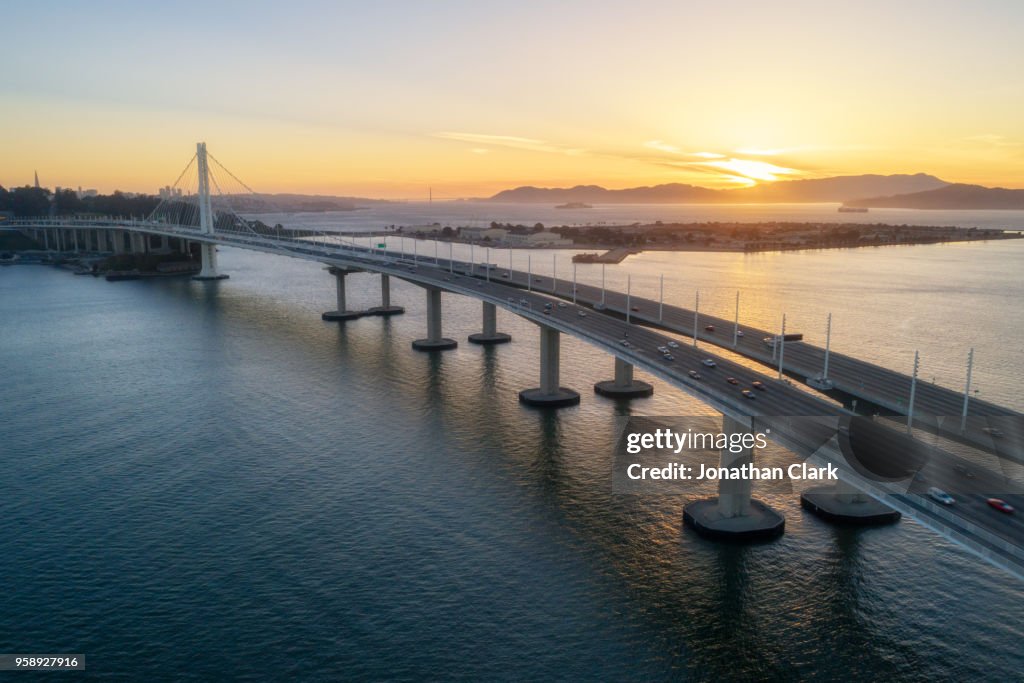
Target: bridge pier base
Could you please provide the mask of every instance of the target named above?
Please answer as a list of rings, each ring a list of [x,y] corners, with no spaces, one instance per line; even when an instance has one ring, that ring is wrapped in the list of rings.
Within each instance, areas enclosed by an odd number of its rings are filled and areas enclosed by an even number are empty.
[[[703,537],[736,540],[757,540],[775,538],[783,533],[785,521],[783,516],[762,502],[752,498],[752,481],[748,478],[735,479],[719,479],[719,497],[692,502],[684,507],[684,522]],[[737,468],[753,461],[753,449],[744,449],[739,452],[731,452],[727,447],[720,452],[720,467]],[[743,421],[727,415],[723,417],[723,432],[727,434],[751,432],[753,422],[748,418]]]
[[[801,494],[801,505],[810,512],[830,522],[846,525],[878,525],[896,522],[900,519],[901,514],[868,496],[852,485],[839,479],[834,486],[811,487]]]
[[[472,343],[483,345],[493,345],[511,342],[511,335],[497,332],[496,327],[496,305],[485,300],[482,304],[482,332],[470,334],[468,340]]]
[[[558,330],[540,324],[540,387],[523,390],[519,394],[519,401],[528,405],[553,408],[577,405],[580,401],[579,393],[571,389],[560,386],[560,334]]]
[[[599,382],[594,385],[594,389],[597,394],[610,398],[625,399],[648,397],[653,394],[653,385],[633,378],[634,366],[621,358],[616,357],[614,379]]]
[[[358,311],[351,311],[347,309],[346,294],[345,277],[352,272],[346,269],[334,267],[329,267],[327,271],[336,277],[336,296],[337,306],[336,310],[323,313],[321,317],[326,321],[342,321],[354,319],[362,316],[364,312]]]
[[[386,274],[381,274],[381,306],[369,308],[365,313],[369,315],[388,316],[405,313],[405,308],[401,306],[392,306],[390,299],[390,275]]]
[[[454,349],[459,343],[453,339],[442,337],[442,321],[441,290],[434,287],[426,287],[427,309],[427,338],[412,341],[412,347],[417,350],[430,351]]]
[[[204,281],[219,280],[226,279],[230,276],[219,272],[217,266],[216,245],[209,243],[200,243],[201,261],[201,269],[200,273],[192,278],[193,280]]]

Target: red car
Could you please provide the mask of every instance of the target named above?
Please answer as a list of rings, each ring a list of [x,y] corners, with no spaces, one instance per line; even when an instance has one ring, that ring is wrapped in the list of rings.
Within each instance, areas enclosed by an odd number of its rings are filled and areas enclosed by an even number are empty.
[[[996,498],[990,498],[986,501],[989,506],[995,509],[1006,514],[1013,514],[1015,509],[1003,500]]]
[[[759,381],[755,381],[750,385],[754,388],[758,390],[765,391],[766,389],[765,385],[761,382]]]
[[[738,385],[739,383],[737,379],[733,377],[728,377],[726,380],[729,384],[734,385]]]

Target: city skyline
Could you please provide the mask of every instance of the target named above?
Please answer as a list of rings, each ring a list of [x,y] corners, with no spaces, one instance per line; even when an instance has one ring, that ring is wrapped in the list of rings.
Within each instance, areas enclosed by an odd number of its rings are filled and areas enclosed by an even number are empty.
[[[874,1],[841,10],[803,2],[772,8],[742,1],[720,9],[654,2],[628,8],[580,3],[477,6],[453,1],[426,7],[305,4],[301,8],[256,4],[209,7],[185,2],[172,13],[116,2],[85,8],[53,5],[55,14],[19,6],[6,11],[13,30],[0,48],[8,68],[0,78],[7,153],[0,185],[25,185],[38,168],[46,185],[150,193],[174,180],[200,139],[257,191],[385,197],[445,197],[486,196],[513,186],[595,184],[616,188],[677,182],[715,188],[744,187],[758,182],[867,173],[931,173],[947,181],[1024,188],[1024,131],[1016,114],[1024,105],[1024,56],[1015,45],[1024,9],[1010,2],[993,1],[979,4],[906,2],[895,8]]]

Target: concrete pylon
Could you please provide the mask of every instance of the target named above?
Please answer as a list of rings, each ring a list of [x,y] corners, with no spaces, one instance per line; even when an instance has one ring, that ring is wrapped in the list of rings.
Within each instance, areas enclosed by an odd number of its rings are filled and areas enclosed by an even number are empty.
[[[634,379],[634,366],[621,358],[615,357],[614,379],[598,382],[594,386],[595,392],[605,397],[620,399],[626,399],[644,397],[650,397],[653,393],[653,386],[649,383]]]
[[[411,343],[414,349],[426,351],[446,350],[456,348],[458,344],[455,340],[443,337],[442,330],[442,320],[441,289],[434,287],[425,287],[427,307],[427,338],[415,340]]]
[[[193,276],[193,280],[205,281],[226,279],[230,276],[219,272],[217,264],[217,257],[216,244],[204,243],[200,243],[201,263],[201,269],[198,275]]]
[[[849,482],[839,479],[833,486],[821,486],[808,488],[801,495],[801,505],[810,512],[826,520],[837,524],[866,526],[891,523],[900,520],[901,514],[865,494]]]
[[[719,497],[692,502],[684,508],[684,522],[692,527],[702,536],[713,538],[726,538],[740,540],[772,538],[783,533],[785,520],[783,516],[763,503],[752,498],[751,478],[719,478]],[[721,450],[719,467],[734,468],[753,463],[753,450],[748,448],[733,450],[727,447]],[[742,419],[724,414],[722,432],[728,435],[753,433],[752,419],[748,417]]]
[[[365,313],[369,315],[388,316],[400,314],[406,312],[403,306],[392,306],[390,296],[390,276],[387,274],[381,274],[381,306],[369,308]]]
[[[511,342],[511,337],[509,334],[497,332],[496,325],[496,308],[495,304],[483,300],[482,305],[482,332],[470,334],[468,340],[473,343],[484,345],[493,345]]]
[[[530,405],[542,407],[560,407],[576,405],[581,401],[579,393],[571,389],[560,386],[560,335],[559,330],[540,324],[540,386],[536,388],[526,389],[519,393],[520,402]]]
[[[364,314],[360,311],[352,311],[348,310],[346,299],[346,294],[345,277],[349,274],[356,271],[351,271],[343,268],[329,267],[327,271],[336,277],[336,310],[325,312],[321,316],[324,321],[343,321],[358,318]]]

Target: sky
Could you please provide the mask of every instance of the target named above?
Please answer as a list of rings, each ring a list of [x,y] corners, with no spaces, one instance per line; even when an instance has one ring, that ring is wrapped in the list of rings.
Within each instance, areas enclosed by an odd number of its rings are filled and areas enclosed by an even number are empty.
[[[779,180],[865,173],[931,173],[949,181],[1024,189],[1024,3],[1018,0],[807,2],[686,1],[432,2],[52,2],[4,3],[0,53],[0,186],[25,185],[38,170],[42,185],[150,192],[175,181],[202,139],[215,157],[254,190],[403,198],[485,196],[512,186],[595,184],[616,188],[675,182],[722,188]]]

